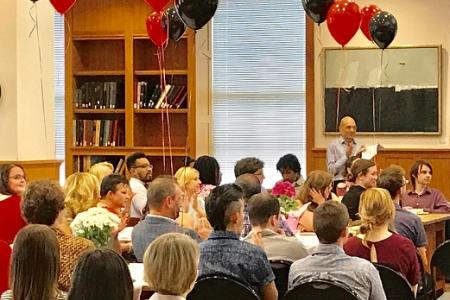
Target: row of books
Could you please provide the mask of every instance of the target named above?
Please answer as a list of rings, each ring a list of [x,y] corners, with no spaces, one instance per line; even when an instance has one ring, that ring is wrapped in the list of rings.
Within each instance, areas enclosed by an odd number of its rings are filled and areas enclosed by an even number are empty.
[[[123,157],[118,158],[118,157],[95,156],[74,156],[74,160],[73,163],[75,171],[84,172],[89,171],[90,167],[95,164],[101,162],[106,161],[112,163],[114,167],[114,174],[125,174],[125,165],[126,167],[125,161]]]
[[[76,108],[95,109],[107,109],[124,108],[124,85],[123,81],[117,82],[118,81],[104,82],[97,82],[84,82],[80,87],[75,90],[74,105]]]
[[[139,81],[137,85],[137,91],[135,100],[134,104],[134,108],[138,109],[145,108],[149,109],[172,108],[180,108],[187,99],[187,87],[184,85],[175,85],[167,84],[163,87],[159,84],[153,85],[148,82],[144,81]]]
[[[125,134],[123,121],[119,120],[73,120],[73,145],[86,147],[93,146],[125,146]]]

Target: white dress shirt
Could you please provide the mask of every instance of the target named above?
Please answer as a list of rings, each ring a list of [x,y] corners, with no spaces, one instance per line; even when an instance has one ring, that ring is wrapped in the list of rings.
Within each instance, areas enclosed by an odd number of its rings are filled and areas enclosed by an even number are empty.
[[[133,218],[140,218],[142,219],[144,217],[143,210],[145,208],[147,201],[147,190],[144,184],[141,180],[132,177],[131,179],[130,177],[129,184],[131,189],[134,195],[132,199],[131,207],[130,212],[130,217]]]

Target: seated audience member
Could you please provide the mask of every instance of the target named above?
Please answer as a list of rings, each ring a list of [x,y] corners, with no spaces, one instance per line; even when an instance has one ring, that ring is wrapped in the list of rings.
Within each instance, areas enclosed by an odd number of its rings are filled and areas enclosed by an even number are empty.
[[[340,282],[346,285],[357,293],[359,299],[381,300],[386,299],[378,271],[370,262],[360,258],[348,256],[342,249],[347,238],[348,232],[347,226],[349,217],[346,207],[341,203],[334,201],[327,201],[318,206],[314,214],[314,229],[320,242],[319,246],[313,254],[295,262],[291,266],[289,274],[289,290],[299,285],[315,279],[323,279]]]
[[[101,184],[103,180],[103,178],[114,173],[114,167],[111,163],[107,162],[100,162],[93,165],[89,168],[89,173],[97,177],[99,183]]]
[[[59,262],[59,269],[58,288],[63,291],[68,291],[71,283],[71,277],[77,261],[83,252],[94,249],[93,243],[86,239],[79,237],[75,237],[70,234],[66,234],[61,228],[65,228],[64,194],[58,184],[48,181],[35,181],[30,183],[24,193],[22,205],[22,213],[29,224],[41,224],[50,226],[54,230],[59,245],[61,256],[61,261]]]
[[[352,156],[347,159],[345,166],[345,169],[342,174],[344,178],[344,180],[340,182],[338,182],[336,187],[334,187],[336,191],[336,195],[342,199],[342,198],[354,184],[355,183],[351,181],[351,168],[356,160],[360,159],[360,158],[356,156]]]
[[[353,220],[358,220],[359,216],[357,215],[359,206],[360,198],[361,194],[368,188],[376,187],[377,173],[377,168],[374,162],[364,159],[357,159],[353,164],[351,168],[351,181],[355,183],[344,196],[342,202],[347,208],[349,212],[350,218]]]
[[[102,299],[115,300],[133,300],[133,285],[128,265],[122,257],[112,250],[108,249],[97,249],[85,253],[81,256],[75,269],[73,276],[73,282],[67,300],[98,300]]]
[[[0,239],[0,295],[5,291],[7,290],[9,286],[8,281],[9,273],[9,269],[11,254],[12,250],[9,244],[8,244]]]
[[[244,209],[244,220],[243,229],[241,233],[242,238],[248,235],[252,228],[251,223],[249,217],[248,209],[247,205],[248,201],[252,196],[261,192],[261,184],[258,178],[254,174],[246,173],[236,178],[235,183],[240,186],[243,191]]]
[[[195,167],[194,166],[194,165],[196,161],[196,160],[192,158],[189,156],[185,156],[183,160],[183,166]]]
[[[303,232],[314,232],[313,221],[313,215],[315,210],[317,206],[329,199],[332,189],[333,179],[331,175],[324,171],[318,170],[316,171],[312,171],[308,176],[305,182],[301,188],[298,197],[303,205],[299,210],[300,213],[299,218],[298,229]]]
[[[288,181],[294,184],[297,194],[299,193],[299,189],[303,184],[305,180],[301,175],[301,166],[297,157],[293,154],[286,154],[278,160],[276,166],[277,170],[281,173],[283,181]]]
[[[192,290],[197,277],[197,273],[199,262],[199,246],[194,240],[187,236],[179,233],[168,233],[160,236],[153,241],[147,249],[144,255],[144,280],[151,288],[155,293],[151,296],[149,300],[177,300],[186,299],[187,294]]]
[[[64,189],[65,198],[66,216],[68,221],[71,222],[75,217],[79,213],[86,211],[90,208],[95,207],[100,197],[99,192],[100,185],[96,177],[90,173],[84,172],[77,172],[67,177],[65,182]]]
[[[59,267],[60,253],[57,239],[53,230],[47,226],[33,224],[25,227],[19,231],[14,242],[10,271],[10,286],[11,290],[8,290],[1,295],[0,300],[62,300],[66,299],[65,294],[57,289],[57,283]]]
[[[450,204],[445,197],[439,190],[429,187],[432,177],[433,170],[431,165],[429,162],[422,160],[417,160],[410,169],[410,177],[412,185],[412,190],[402,195],[401,200],[402,207],[422,208],[424,211],[438,213],[450,213]]]
[[[400,197],[405,191],[407,182],[405,176],[405,171],[400,166],[392,165],[380,172],[377,182],[378,188],[383,188],[389,191],[391,197],[394,202],[395,210],[395,226],[397,233],[411,240],[417,249],[421,256],[423,263],[427,264],[428,261],[426,255],[426,251],[427,239],[423,224],[418,216],[401,208],[400,204]]]
[[[200,188],[201,182],[199,178],[199,171],[191,167],[180,167],[175,174],[177,182],[183,193],[183,204],[182,206],[184,214],[189,214],[185,217],[191,216],[193,219],[197,218],[206,217],[204,210],[204,203],[198,197],[200,192]]]
[[[147,201],[147,190],[146,185],[149,184],[152,179],[152,175],[153,167],[144,153],[140,152],[135,152],[126,158],[126,165],[128,170],[130,174],[130,178],[129,183],[133,194],[131,208],[130,213],[130,217],[133,218],[142,219],[144,216],[144,209],[146,205]]]
[[[199,197],[204,200],[209,194],[212,189],[220,184],[222,175],[219,164],[215,158],[205,155],[197,158],[193,167],[199,172],[199,177],[201,184]]]
[[[176,219],[178,218],[182,200],[182,192],[173,178],[162,177],[158,177],[150,184],[147,195],[147,205],[149,208],[149,212],[145,218],[133,228],[132,235],[132,243],[134,252],[139,263],[142,262],[144,253],[149,244],[156,238],[164,233],[175,232],[185,233],[200,242],[200,238],[197,233],[189,229],[184,229],[177,224]]]
[[[26,224],[21,215],[20,210],[20,205],[21,197],[25,189],[26,183],[26,179],[24,171],[20,165],[14,164],[0,165],[0,239],[8,244],[12,243],[17,232],[26,225]]]
[[[131,202],[129,183],[127,179],[121,175],[113,174],[105,177],[101,183],[100,190],[100,196],[101,198],[96,206],[104,208],[120,217],[120,218],[127,217],[128,213],[125,209],[130,207],[130,200]]]
[[[258,245],[259,244],[265,251],[269,260],[283,260],[294,261],[306,257],[308,254],[303,244],[298,241],[296,237],[286,237],[283,230],[280,227],[280,205],[278,200],[273,196],[267,193],[260,193],[251,197],[248,203],[248,206],[250,221],[252,225],[252,230],[244,240],[249,242],[253,242]]]
[[[234,167],[234,173],[236,178],[243,174],[249,173],[250,174],[254,174],[258,179],[262,187],[263,182],[265,178],[263,169],[264,167],[264,162],[257,158],[253,157],[247,157],[237,161]]]
[[[182,210],[177,220],[181,227],[195,230],[200,235],[202,239],[206,239],[208,237],[212,230],[210,225],[206,218],[204,199],[199,196],[201,183],[199,179],[199,172],[195,169],[191,167],[182,167],[176,171],[175,177],[183,195],[182,198]]]
[[[231,276],[250,285],[264,300],[277,299],[277,291],[274,281],[275,277],[272,270],[266,255],[260,247],[239,240],[239,235],[242,231],[244,211],[243,191],[237,184],[226,184],[215,188],[211,193],[206,202],[206,211],[208,219],[214,230],[211,234],[208,239],[200,244],[200,261],[199,276],[213,275],[219,273]]]
[[[394,204],[387,190],[379,188],[371,188],[362,193],[359,209],[362,224],[360,230],[364,236],[363,240],[357,237],[350,238],[344,246],[344,250],[348,255],[355,256],[374,262],[386,265],[403,274],[415,291],[420,278],[418,260],[415,248],[412,242],[408,239],[396,233],[389,231],[389,227],[393,220],[395,212]]]

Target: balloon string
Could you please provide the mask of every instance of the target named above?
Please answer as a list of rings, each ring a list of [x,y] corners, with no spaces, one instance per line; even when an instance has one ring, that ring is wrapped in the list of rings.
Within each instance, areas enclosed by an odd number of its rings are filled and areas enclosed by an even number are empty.
[[[163,51],[162,47],[158,47],[157,50],[158,63],[160,72],[160,87],[161,93],[164,93],[165,89],[165,76],[164,71],[162,65],[162,51]],[[162,108],[161,110],[161,132],[162,140],[163,160],[163,171],[167,170],[166,169],[165,148],[165,138],[164,117],[164,112]]]
[[[338,86],[336,97],[336,133],[339,129],[339,122],[340,106],[340,92],[341,88],[339,87]]]
[[[41,101],[42,111],[44,123],[44,131],[45,141],[48,142],[47,126],[47,122],[44,93],[43,78],[42,55],[39,32],[38,19],[38,10],[36,4],[36,2],[34,2],[29,11],[29,15],[33,22],[33,27],[30,32],[28,37],[30,38],[33,32],[36,31],[37,42],[39,62],[40,72],[40,83]],[[35,17],[33,17],[32,12],[33,7],[35,11]],[[48,153],[49,148],[47,146],[47,155]]]
[[[64,22],[67,26],[67,35],[65,36],[68,36],[68,40],[66,44],[65,45],[65,54],[67,54],[67,51],[71,42],[72,36],[70,24],[63,15]]]
[[[173,176],[174,175],[173,158],[172,150],[171,133],[170,122],[169,111],[169,107],[167,95],[169,93],[166,93],[164,99],[166,116],[167,126],[167,131],[169,147],[169,154],[171,170],[171,175]],[[166,86],[165,77],[165,58],[164,51],[163,49],[161,53],[162,58],[162,62],[164,77],[164,83]],[[171,90],[175,87],[171,86]]]

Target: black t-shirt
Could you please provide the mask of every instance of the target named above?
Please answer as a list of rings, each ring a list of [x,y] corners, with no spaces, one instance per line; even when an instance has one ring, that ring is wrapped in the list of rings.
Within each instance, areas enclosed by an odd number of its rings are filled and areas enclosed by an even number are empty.
[[[359,208],[360,196],[365,190],[365,188],[359,185],[353,185],[344,196],[341,203],[345,204],[348,210],[349,215],[352,220],[360,220],[359,216],[355,215],[358,213]]]

